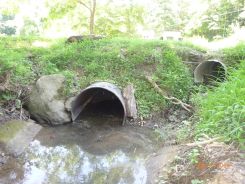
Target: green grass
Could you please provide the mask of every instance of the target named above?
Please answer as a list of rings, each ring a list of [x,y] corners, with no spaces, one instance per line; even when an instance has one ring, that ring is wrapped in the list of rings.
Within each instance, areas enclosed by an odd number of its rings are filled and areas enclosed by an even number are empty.
[[[167,104],[163,97],[157,93],[145,79],[145,75],[150,75],[160,87],[172,95],[185,101],[187,101],[192,83],[191,75],[176,53],[178,45],[171,42],[166,42],[158,40],[152,41],[137,39],[116,38],[93,41],[86,40],[86,41],[79,43],[66,44],[64,40],[51,40],[35,38],[1,38],[0,39],[1,58],[0,61],[1,68],[0,73],[10,69],[13,72],[12,81],[19,84],[32,84],[39,76],[48,74],[59,73],[64,74],[67,79],[67,93],[72,93],[87,86],[96,81],[109,81],[117,85],[122,88],[128,84],[132,83],[136,89],[136,98],[140,116],[146,117],[154,111],[162,110]],[[33,46],[33,42],[39,40],[50,43],[49,47],[45,48]],[[181,48],[184,43],[179,43]],[[78,87],[73,86],[75,82]]]
[[[240,62],[245,60],[245,42],[240,42],[239,44],[234,47],[228,48],[223,49],[222,52],[224,63],[229,67],[236,67],[238,66]]]
[[[207,97],[199,97],[199,108],[198,115],[200,116],[200,120],[196,127],[196,132],[198,136],[204,133],[210,135],[215,135],[223,137],[228,141],[234,141],[244,146],[245,138],[244,130],[245,126],[245,61],[241,61],[237,71],[235,69],[229,77],[228,81],[223,83],[218,87],[208,91]]]

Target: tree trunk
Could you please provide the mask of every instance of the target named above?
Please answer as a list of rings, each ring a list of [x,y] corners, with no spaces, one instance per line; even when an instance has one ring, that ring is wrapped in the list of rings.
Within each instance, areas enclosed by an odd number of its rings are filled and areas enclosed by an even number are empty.
[[[79,1],[79,3],[89,10],[90,14],[89,27],[90,35],[93,35],[94,33],[94,24],[95,18],[96,4],[96,0],[90,0],[90,5],[85,4],[83,1]]]
[[[94,24],[95,18],[96,4],[96,0],[93,0],[92,2],[92,6],[90,10],[90,35],[93,35],[94,33]]]

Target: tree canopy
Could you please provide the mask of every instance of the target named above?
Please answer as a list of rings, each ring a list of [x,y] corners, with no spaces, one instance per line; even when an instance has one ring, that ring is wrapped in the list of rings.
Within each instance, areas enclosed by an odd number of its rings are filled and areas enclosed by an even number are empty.
[[[117,35],[136,36],[145,30],[153,30],[156,35],[160,35],[163,31],[178,31],[190,36],[199,35],[211,40],[215,38],[228,36],[233,31],[235,27],[243,27],[245,20],[245,11],[244,0],[199,0],[195,1],[187,0],[155,0],[151,1],[129,0],[122,1],[114,0],[55,0],[51,1],[45,0],[36,1],[26,0],[23,1],[17,0],[8,1],[4,0],[0,2],[0,13],[2,17],[7,16],[21,17],[22,24],[18,26],[16,33],[27,35],[32,34],[42,34],[49,29],[64,30],[68,29],[77,34],[100,34],[110,36]],[[14,30],[6,25],[6,21],[1,20],[1,33],[8,34],[15,34]]]

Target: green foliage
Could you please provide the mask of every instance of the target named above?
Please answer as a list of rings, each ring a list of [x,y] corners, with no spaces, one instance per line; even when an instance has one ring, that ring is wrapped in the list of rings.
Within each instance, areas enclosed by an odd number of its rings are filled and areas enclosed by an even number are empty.
[[[153,13],[154,14],[152,18],[154,23],[154,27],[158,32],[162,34],[163,31],[179,31],[184,30],[186,25],[187,25],[190,20],[192,15],[190,11],[188,11],[188,6],[190,6],[190,2],[183,0],[157,0],[158,9],[154,10]],[[178,10],[175,8],[178,7]]]
[[[50,33],[49,29],[42,28],[50,28],[60,32],[71,29],[78,34],[86,34],[90,33],[101,34],[109,36],[137,36],[139,33],[146,34],[147,31],[152,30],[160,37],[164,31],[179,31],[187,35],[196,35],[203,36],[211,40],[215,38],[227,37],[234,29],[234,27],[244,26],[245,19],[243,15],[244,4],[244,0],[218,0],[214,1],[206,0],[199,1],[194,3],[189,0],[163,0],[147,1],[141,2],[137,0],[120,1],[104,0],[102,1],[96,0],[96,6],[93,5],[94,0],[55,0],[51,1],[47,0],[39,1],[18,0],[12,1],[2,0],[0,3],[0,14],[11,15],[15,15],[18,17],[23,17],[24,23],[20,33],[26,35],[29,33],[34,34]],[[8,34],[15,34],[15,28],[7,26],[1,27],[0,30]],[[22,6],[23,4],[33,11],[29,12],[23,11]],[[95,27],[94,32],[90,29]],[[193,8],[195,4],[198,8]],[[95,12],[92,10],[95,6]]]
[[[11,93],[1,93],[0,98],[1,99],[6,100],[4,101],[14,100],[15,99],[15,95],[14,97]]]
[[[154,41],[132,40],[116,38],[111,40],[103,40],[94,42],[88,40],[81,43],[62,46],[57,46],[53,47],[52,54],[43,55],[42,59],[51,63],[57,67],[61,71],[65,70],[76,71],[80,78],[80,84],[83,88],[94,81],[103,80],[113,81],[122,87],[129,83],[133,83],[136,88],[136,96],[139,108],[140,115],[144,117],[148,115],[153,111],[157,111],[164,105],[165,101],[144,79],[144,69],[154,70],[153,65],[157,65],[158,66],[155,72],[154,77],[164,88],[166,85],[170,93],[182,99],[186,99],[188,94],[188,88],[191,84],[191,80],[188,72],[180,60],[171,49],[164,49],[169,46],[165,43],[158,41]],[[154,50],[158,47],[163,47],[159,54]]]
[[[188,74],[187,68],[183,67],[183,65],[179,58],[178,58],[173,50],[169,49],[165,49],[163,52],[162,59],[160,60],[160,64],[157,68],[157,70],[154,76],[159,85],[160,86],[168,92],[169,92],[175,96],[177,96],[186,101],[187,101],[186,97],[188,97],[188,93],[190,88],[192,84],[190,76]]]
[[[125,39],[121,38],[105,39],[94,41],[86,40],[80,43],[65,44],[63,40],[59,40],[49,48],[44,48],[30,47],[35,39],[21,39],[5,38],[0,41],[5,47],[2,46],[1,59],[1,68],[12,68],[15,80],[25,83],[33,83],[37,77],[41,75],[57,73],[61,73],[65,75],[67,79],[67,94],[75,92],[79,88],[83,88],[96,81],[108,81],[114,83],[123,89],[127,84],[132,83],[136,89],[136,98],[140,116],[147,117],[151,112],[160,110],[167,105],[164,98],[155,91],[151,85],[145,79],[146,74],[152,76],[162,89],[167,91],[171,94],[185,101],[188,99],[188,91],[192,84],[189,72],[176,55],[170,43],[161,41],[150,41],[135,39]]]
[[[96,31],[100,34],[104,35],[117,36],[131,36],[136,35],[136,29],[137,25],[141,25],[144,24],[144,13],[145,11],[143,7],[137,4],[136,4],[132,1],[130,5],[126,3],[120,2],[124,5],[119,6],[112,2],[105,5],[98,10],[96,24]]]
[[[211,135],[216,135],[224,137],[228,141],[234,141],[238,142],[241,146],[244,145],[244,140],[245,114],[245,96],[244,98],[245,90],[245,63],[243,60],[240,65],[238,70],[233,72],[229,77],[229,80],[218,87],[210,90],[205,98],[200,97],[199,101],[199,110],[200,122],[196,125],[196,129],[197,137],[203,133]]]
[[[14,35],[16,32],[16,28],[17,27],[13,26],[8,25],[7,21],[10,21],[14,19],[14,16],[12,15],[1,15],[0,13],[0,33],[8,35]]]
[[[1,26],[0,29],[0,33],[8,35],[14,35],[16,32],[16,28],[14,27],[9,27],[11,26],[3,25],[5,26]]]
[[[177,142],[183,143],[184,142],[187,140],[190,140],[193,136],[193,127],[191,122],[187,121],[183,121],[181,126],[180,127],[177,131],[176,134]]]
[[[239,19],[239,16],[242,11],[244,5],[244,1],[242,0],[232,0],[234,1],[224,0],[212,1],[206,0],[206,4],[207,3],[209,7],[203,14],[201,18],[201,22],[200,26],[195,28],[193,31],[194,34],[198,34],[199,35],[204,36],[210,40],[214,39],[215,38],[227,37],[232,31],[232,26],[236,24],[236,25],[242,23],[242,20]]]
[[[39,28],[39,26],[34,21],[29,18],[26,18],[24,21],[24,25],[20,32],[21,35],[27,36],[31,36],[38,35],[40,31]]]
[[[161,141],[165,140],[167,137],[167,133],[163,131],[162,130],[157,128],[158,129],[154,129],[154,134],[155,138],[158,142]]]
[[[191,163],[193,164],[197,164],[198,162],[198,157],[200,154],[199,150],[195,148],[193,148],[189,154],[188,156],[190,157],[188,157]]]
[[[230,48],[226,48],[222,50],[223,54],[223,59],[225,63],[228,67],[236,67],[241,61],[245,60],[245,42],[240,42],[239,44],[234,47]]]

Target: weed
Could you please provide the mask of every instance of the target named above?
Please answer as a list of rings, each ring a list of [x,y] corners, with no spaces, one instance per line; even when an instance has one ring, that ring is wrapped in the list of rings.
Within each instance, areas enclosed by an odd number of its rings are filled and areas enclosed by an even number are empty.
[[[226,48],[222,50],[223,58],[224,61],[228,67],[237,67],[240,62],[245,60],[245,43],[243,42],[240,43],[234,47],[228,48]]]
[[[196,127],[196,133],[197,137],[203,133],[211,135],[216,135],[224,137],[226,141],[236,141],[242,146],[245,140],[244,138],[245,116],[245,100],[244,96],[245,92],[245,63],[243,60],[240,65],[238,70],[234,71],[229,77],[228,81],[221,84],[216,88],[210,89],[205,97],[199,97],[199,110],[198,115],[200,116],[200,120]]]
[[[197,164],[198,162],[198,157],[200,154],[199,150],[195,148],[193,148],[189,154],[189,159],[192,164]]]

